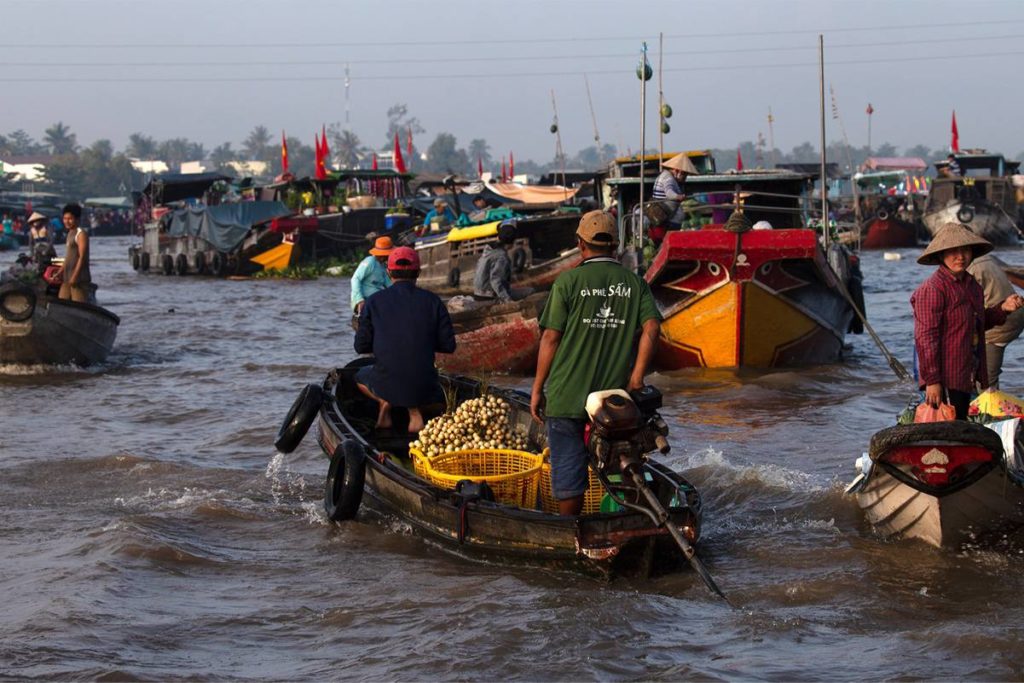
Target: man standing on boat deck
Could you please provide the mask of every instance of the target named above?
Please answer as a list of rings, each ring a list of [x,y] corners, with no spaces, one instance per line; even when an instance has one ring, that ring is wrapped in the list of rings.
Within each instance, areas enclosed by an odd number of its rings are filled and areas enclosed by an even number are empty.
[[[591,211],[581,218],[576,234],[583,261],[575,268],[562,274],[556,279],[540,320],[543,329],[536,376],[532,387],[531,412],[535,420],[545,423],[552,468],[552,489],[562,515],[579,515],[588,483],[588,456],[584,442],[586,420],[585,403],[590,392],[612,389],[636,390],[642,387],[645,374],[658,340],[660,316],[648,285],[643,279],[620,265],[613,255],[618,239],[615,219],[607,212]]]
[[[83,207],[77,204],[67,204],[62,211],[64,227],[67,231],[67,239],[59,298],[79,302],[88,302],[91,297],[91,277],[89,263],[90,259],[88,234],[79,224]]]
[[[522,299],[532,293],[532,289],[511,289],[512,265],[508,250],[515,240],[515,223],[507,221],[498,226],[497,233],[497,243],[490,245],[477,262],[474,274],[474,297],[478,299],[488,299],[506,303]]]
[[[355,351],[361,354],[374,353],[374,364],[360,369],[355,376],[360,391],[379,403],[377,427],[384,429],[392,426],[391,407],[407,408],[409,413],[408,432],[418,432],[425,426],[421,407],[444,400],[434,362],[436,353],[453,353],[456,347],[453,326],[447,310],[437,295],[416,286],[421,264],[417,252],[409,247],[399,247],[392,250],[388,258],[388,269],[393,285],[366,299],[360,313],[355,340]]]
[[[1008,315],[1006,322],[987,329],[985,333],[985,354],[989,388],[999,389],[999,379],[1006,346],[1019,337],[1024,327],[1024,309],[1020,309]],[[1016,293],[1012,284],[1003,269],[1004,263],[991,254],[985,254],[972,260],[967,269],[984,291],[984,304],[986,308],[1000,305],[1005,300]]]

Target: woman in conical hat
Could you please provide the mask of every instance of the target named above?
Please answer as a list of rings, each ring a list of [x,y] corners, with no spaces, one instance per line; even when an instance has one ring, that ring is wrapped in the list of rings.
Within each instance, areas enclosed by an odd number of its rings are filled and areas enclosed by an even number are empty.
[[[935,235],[929,245],[918,259],[918,264],[939,266],[936,270],[913,294],[910,301],[914,314],[914,335],[918,365],[919,387],[925,391],[925,402],[937,407],[941,402],[950,402],[955,409],[957,419],[966,419],[971,393],[988,387],[986,366],[984,331],[1005,321],[1008,314],[1024,306],[1024,298],[1014,293],[998,305],[985,309],[983,289],[966,270],[972,260],[992,250],[993,245],[959,223],[946,223]]]
[[[655,242],[659,242],[667,230],[680,228],[685,216],[680,204],[685,198],[682,185],[688,175],[697,174],[696,169],[686,153],[680,153],[661,164],[663,169],[656,180],[651,198],[652,202],[657,202],[661,204],[663,209],[660,213],[668,216],[660,224],[652,226],[650,233]]]

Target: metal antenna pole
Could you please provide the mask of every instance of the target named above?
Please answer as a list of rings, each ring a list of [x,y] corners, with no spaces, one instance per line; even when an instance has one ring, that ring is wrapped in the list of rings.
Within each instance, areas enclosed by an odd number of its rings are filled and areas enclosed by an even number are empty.
[[[345,70],[345,79],[344,83],[345,93],[345,125],[347,131],[350,125],[350,102],[349,98],[350,94],[350,82],[351,84],[349,65],[346,63]]]
[[[659,33],[659,56],[658,79],[659,100],[658,104],[659,120],[659,173],[663,168],[664,146],[663,142],[664,138],[664,118],[662,113],[664,104],[662,70],[663,64],[663,33]]]
[[[771,148],[772,167],[776,167],[777,161],[775,150],[773,127],[774,118],[772,112],[771,107],[769,106],[767,119],[769,128],[769,144]]]
[[[823,229],[823,237],[825,246],[829,246],[828,207],[826,185],[826,136],[825,127],[826,123],[825,106],[824,73],[823,40],[823,35],[819,33],[819,84],[820,106],[820,139],[821,149],[820,172],[821,198],[821,218]]]
[[[646,136],[646,96],[647,56],[647,45],[644,41],[642,51],[642,59],[639,67],[641,84],[641,140],[640,149],[639,208],[638,224],[633,225],[633,247],[635,251],[642,234],[644,193],[645,187],[645,158]]]
[[[566,196],[563,200],[567,200],[567,194],[565,168],[565,158],[560,136],[560,127],[558,121],[558,116],[555,96],[555,92],[552,88],[551,93],[551,97],[553,109],[556,140],[556,159],[559,163],[562,174],[562,185]]]
[[[588,98],[588,102],[594,131],[594,140],[597,147],[599,157],[603,165],[604,159],[601,145],[599,132],[597,124],[595,111],[593,106],[588,77],[584,74],[586,89]]]

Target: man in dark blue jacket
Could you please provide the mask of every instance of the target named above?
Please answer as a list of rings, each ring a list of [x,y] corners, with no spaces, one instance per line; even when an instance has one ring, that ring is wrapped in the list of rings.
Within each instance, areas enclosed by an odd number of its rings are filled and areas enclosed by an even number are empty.
[[[406,408],[409,412],[409,432],[419,432],[424,425],[421,406],[444,401],[434,363],[435,352],[452,353],[456,347],[453,326],[447,310],[437,295],[415,286],[421,266],[418,255],[411,247],[398,247],[388,257],[388,271],[394,285],[367,298],[361,311],[355,341],[356,353],[374,353],[374,365],[363,368],[356,375],[357,384],[365,394],[379,403],[378,428],[391,427],[391,406]]]

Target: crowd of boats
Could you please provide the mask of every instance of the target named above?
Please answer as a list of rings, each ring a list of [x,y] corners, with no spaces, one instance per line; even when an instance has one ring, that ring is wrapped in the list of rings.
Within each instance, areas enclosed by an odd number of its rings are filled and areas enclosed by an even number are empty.
[[[422,267],[418,284],[447,298],[472,293],[472,272],[482,253],[493,247],[500,223],[514,224],[513,284],[537,292],[520,301],[452,310],[458,351],[437,358],[446,386],[458,401],[489,394],[506,400],[534,452],[544,452],[544,434],[530,419],[528,397],[465,376],[534,372],[540,340],[539,316],[554,278],[579,263],[575,232],[582,211],[603,206],[617,215],[623,262],[644,274],[663,318],[655,370],[697,367],[784,367],[835,362],[843,357],[847,334],[868,330],[858,249],[913,246],[950,219],[963,223],[996,244],[1015,243],[1019,234],[1016,162],[975,150],[935,164],[940,175],[926,179],[924,161],[871,159],[866,170],[851,177],[851,200],[821,201],[828,180],[802,169],[717,170],[709,151],[683,152],[698,172],[685,179],[687,229],[669,231],[654,241],[652,226],[664,217],[650,197],[660,165],[673,155],[632,156],[615,160],[607,170],[541,186],[450,177],[413,185],[414,177],[388,170],[335,172],[326,179],[289,179],[263,187],[228,188],[228,178],[214,174],[155,176],[142,192],[136,214],[143,219],[128,258],[140,275],[236,277],[313,260],[362,256],[373,238],[384,235],[418,250]],[[644,404],[607,435],[606,446],[624,455],[592,484],[618,503],[614,510],[592,510],[579,519],[562,519],[541,504],[513,505],[490,499],[477,488],[455,491],[428,480],[414,469],[401,419],[387,434],[374,429],[375,409],[353,386],[357,362],[304,389],[278,434],[278,448],[291,450],[315,421],[320,445],[330,460],[324,503],[332,520],[353,517],[363,498],[464,553],[572,565],[606,574],[655,571],[658,565],[688,560],[719,594],[694,554],[703,517],[700,496],[683,475],[657,463],[650,453],[665,446],[655,403]],[[1024,476],[1018,466],[1018,423],[993,426],[966,423],[898,426],[877,433],[850,489],[881,533],[916,537],[940,545],[1010,523],[1024,524]],[[118,320],[100,307],[59,301],[44,289],[5,284],[0,290],[0,362],[99,362],[109,352]],[[425,223],[423,218],[439,199],[457,220]],[[13,349],[48,348],[50,355],[18,356]],[[78,334],[78,353],[60,346]]]

